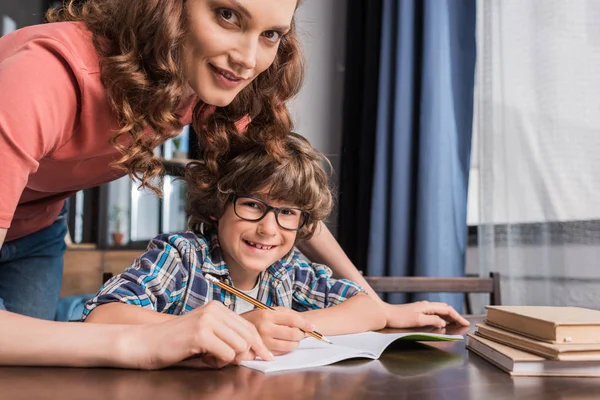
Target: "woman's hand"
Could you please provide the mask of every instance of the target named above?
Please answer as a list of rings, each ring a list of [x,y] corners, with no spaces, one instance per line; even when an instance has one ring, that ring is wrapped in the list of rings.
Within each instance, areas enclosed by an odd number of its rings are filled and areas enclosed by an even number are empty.
[[[156,324],[140,325],[131,326],[127,333],[132,333],[122,340],[121,351],[124,366],[145,369],[157,369],[169,366],[187,359],[200,357],[209,366],[219,368],[229,364],[254,359],[256,354],[264,360],[272,360],[273,356],[263,342],[255,327],[250,323],[218,302],[212,301],[206,305],[198,308],[184,315],[169,321]]]
[[[449,323],[454,322],[467,327],[471,324],[464,318],[452,307],[446,303],[423,301],[404,304],[392,304],[380,302],[380,306],[384,308],[387,321],[387,327],[392,328],[409,328],[427,326],[434,326],[439,328],[443,328]]]
[[[242,317],[253,324],[256,328],[267,348],[276,355],[284,354],[294,350],[305,336],[301,329],[306,331],[315,329],[312,323],[302,317],[300,313],[283,307],[276,307],[275,311],[271,310],[255,310],[242,314]]]

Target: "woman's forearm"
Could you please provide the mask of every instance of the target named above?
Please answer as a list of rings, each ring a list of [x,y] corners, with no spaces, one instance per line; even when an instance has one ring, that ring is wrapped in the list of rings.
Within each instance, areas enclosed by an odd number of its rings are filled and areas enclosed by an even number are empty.
[[[314,324],[315,324],[319,333],[326,335],[348,334],[381,329],[385,327],[386,323],[386,317],[382,309],[375,301],[365,294],[358,294],[345,301],[338,305],[328,308],[303,312],[302,316]]]
[[[0,339],[0,365],[23,366],[47,366],[100,367],[104,366],[123,367],[127,366],[122,353],[124,346],[122,339],[127,336],[128,327],[120,325],[101,325],[48,321],[35,319],[4,311],[0,311],[0,324],[1,328]]]
[[[95,308],[86,319],[84,322],[108,324],[149,324],[165,322],[177,318],[174,315],[161,313],[143,308],[135,305],[131,305],[117,302],[99,305]]]
[[[310,240],[297,244],[302,253],[312,261],[329,266],[333,270],[335,277],[347,279],[358,284],[365,289],[371,298],[379,303],[383,302],[373,290],[345,253],[337,241],[324,223],[320,223],[314,235]]]
[[[0,365],[27,366],[112,367],[151,369],[163,368],[198,355],[210,355],[211,365],[226,365],[240,359],[249,359],[253,353],[266,360],[273,358],[253,326],[218,302],[214,301],[179,317],[162,316],[164,323],[149,323],[133,325],[125,325],[44,321],[22,316],[5,311],[0,311]]]

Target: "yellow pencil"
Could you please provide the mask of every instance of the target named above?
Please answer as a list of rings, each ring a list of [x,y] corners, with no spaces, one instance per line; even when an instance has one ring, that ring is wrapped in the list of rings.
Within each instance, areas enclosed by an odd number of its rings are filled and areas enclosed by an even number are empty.
[[[235,288],[219,280],[213,276],[205,273],[205,278],[209,281],[217,285],[223,289],[239,297],[255,306],[260,309],[267,310],[275,310],[274,308],[267,305],[249,296]],[[315,331],[307,331],[300,329],[305,333],[317,339],[325,342],[331,344],[329,340],[321,334]]]

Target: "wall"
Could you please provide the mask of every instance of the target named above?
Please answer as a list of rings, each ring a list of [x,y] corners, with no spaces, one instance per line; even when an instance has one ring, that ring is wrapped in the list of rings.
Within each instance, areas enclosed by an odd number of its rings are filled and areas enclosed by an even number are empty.
[[[43,19],[43,12],[46,10],[47,0],[0,0],[0,34],[6,31],[7,25],[11,26],[13,22],[16,23],[17,28],[40,23]],[[6,19],[7,16],[10,20]]]
[[[305,0],[297,12],[296,18],[299,29],[299,35],[306,62],[306,73],[304,85],[299,95],[291,102],[290,107],[295,123],[296,131],[306,137],[315,147],[329,158],[335,171],[339,174],[341,148],[343,92],[345,55],[346,13],[346,0]],[[336,233],[337,214],[335,210],[328,223],[331,230]],[[334,174],[331,179],[334,187],[338,186],[339,178]]]

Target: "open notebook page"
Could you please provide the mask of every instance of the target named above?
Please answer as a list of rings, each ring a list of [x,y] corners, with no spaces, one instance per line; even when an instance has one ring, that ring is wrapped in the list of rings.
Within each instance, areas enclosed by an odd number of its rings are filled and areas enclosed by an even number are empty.
[[[447,335],[427,333],[395,333],[385,334],[374,332],[366,332],[356,334],[332,336],[328,337],[333,344],[329,344],[310,337],[305,338],[294,352],[275,357],[274,361],[269,362],[258,360],[241,362],[243,366],[265,372],[272,372],[321,366],[331,364],[342,360],[359,357],[375,359],[379,358],[382,352],[394,341],[400,339],[414,341],[451,341],[464,339],[459,335]]]

